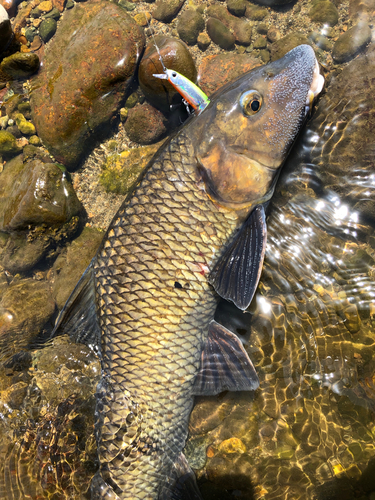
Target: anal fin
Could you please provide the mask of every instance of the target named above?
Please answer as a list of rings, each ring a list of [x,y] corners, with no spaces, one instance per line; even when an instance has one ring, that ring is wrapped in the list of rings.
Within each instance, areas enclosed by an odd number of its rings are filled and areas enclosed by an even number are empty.
[[[225,390],[236,391],[256,390],[259,385],[259,380],[254,367],[241,342],[237,336],[215,321],[213,319],[210,323],[208,336],[201,357],[201,367],[194,384],[193,391],[193,395],[215,395]]]
[[[171,476],[166,482],[158,496],[158,500],[203,500],[198,488],[195,476],[186,459],[184,454],[181,452],[172,467]]]
[[[264,209],[262,205],[257,205],[241,228],[232,242],[225,251],[216,264],[210,274],[209,281],[217,292],[221,297],[234,303],[238,308],[243,310],[247,309],[251,302],[258,284],[260,277],[264,259],[266,244],[267,233],[265,215]]]

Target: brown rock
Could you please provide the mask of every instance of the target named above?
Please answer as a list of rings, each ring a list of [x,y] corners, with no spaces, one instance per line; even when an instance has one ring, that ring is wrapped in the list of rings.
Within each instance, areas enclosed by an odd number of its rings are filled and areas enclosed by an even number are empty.
[[[66,2],[66,0],[52,0],[53,7],[57,8],[60,11],[58,12],[63,12]]]
[[[259,60],[256,59],[244,54],[218,54],[204,57],[199,68],[198,79],[199,85],[204,92],[208,95],[210,95],[228,82],[235,79],[255,67],[260,65]]]
[[[141,104],[143,105],[138,104],[129,110],[127,120],[124,126],[130,140],[139,144],[151,144],[158,141],[166,134],[167,128],[167,122],[163,114],[148,103]]]
[[[206,12],[207,16],[215,18],[222,22],[228,29],[232,30],[235,38],[236,43],[247,46],[250,45],[251,41],[252,28],[250,24],[247,20],[241,20],[229,13],[227,9],[223,6],[214,4],[209,7]]]
[[[38,87],[38,92],[32,93],[31,101],[33,120],[41,139],[56,159],[71,169],[76,168],[79,162],[97,140],[99,130],[104,131],[111,118],[117,114],[120,104],[136,66],[138,54],[142,52],[144,41],[143,29],[119,6],[102,0],[95,0],[89,3],[77,4],[74,9],[67,11],[59,25],[59,29],[49,44],[48,50],[45,54],[42,69],[32,83]],[[77,30],[81,36],[76,36]]]

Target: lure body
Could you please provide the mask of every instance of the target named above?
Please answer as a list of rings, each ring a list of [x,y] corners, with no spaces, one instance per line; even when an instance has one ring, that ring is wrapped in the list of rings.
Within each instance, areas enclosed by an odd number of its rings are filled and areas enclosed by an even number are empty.
[[[165,68],[163,74],[152,74],[156,78],[168,80],[169,82],[193,108],[198,114],[206,108],[210,101],[204,92],[188,78],[174,70],[167,69]]]

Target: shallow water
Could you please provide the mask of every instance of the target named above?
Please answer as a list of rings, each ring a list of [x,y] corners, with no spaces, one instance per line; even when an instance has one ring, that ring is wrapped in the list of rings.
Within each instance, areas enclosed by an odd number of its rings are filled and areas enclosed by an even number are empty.
[[[374,157],[373,135],[375,120],[374,96],[375,68],[374,48],[372,44],[361,51],[368,59],[353,59],[343,64],[334,64],[331,50],[324,51],[314,46],[326,80],[326,89],[285,165],[268,211],[268,238],[265,262],[259,287],[248,313],[244,314],[222,300],[215,318],[241,337],[259,375],[261,387],[254,393],[225,393],[213,398],[197,398],[190,422],[190,434],[185,453],[198,478],[198,483],[204,499],[313,500],[375,499],[375,456],[374,441],[375,385],[374,332],[375,320]],[[88,349],[61,336],[45,349],[34,348],[51,333],[56,313],[65,300],[48,291],[69,261],[56,265],[56,257],[61,258],[68,237],[62,236],[58,246],[34,267],[24,272],[2,271],[0,284],[2,321],[0,329],[4,363],[0,368],[0,465],[0,497],[6,499],[31,498],[72,499],[89,498],[89,481],[98,468],[93,430],[96,386],[100,375],[99,359]],[[90,191],[90,181],[95,187],[88,203],[80,198],[88,213],[87,224],[104,226],[117,207],[108,205],[114,200],[98,183],[98,163],[110,148],[107,138],[73,175],[74,186],[81,195]],[[261,22],[278,29],[282,36],[296,31],[328,33],[324,23],[312,23],[309,16],[310,3],[302,1],[286,7],[268,8],[268,15],[263,21],[252,21],[254,32]],[[333,29],[333,42],[357,21],[348,8],[359,9],[358,4],[343,2],[338,4],[339,22]],[[118,149],[132,145],[121,124],[112,132]],[[208,52],[202,53],[195,44],[190,50],[198,66],[205,55],[224,52],[211,42]],[[171,25],[153,21],[156,32],[177,34],[175,20]],[[155,5],[139,2],[130,15],[153,9]],[[9,293],[25,280],[30,280],[27,292]],[[235,51],[260,56],[260,52],[237,45]],[[79,245],[72,267],[83,267]],[[43,303],[51,302],[48,311],[39,309],[41,295]],[[30,303],[35,313],[22,315]],[[370,8],[366,22],[372,23]]]

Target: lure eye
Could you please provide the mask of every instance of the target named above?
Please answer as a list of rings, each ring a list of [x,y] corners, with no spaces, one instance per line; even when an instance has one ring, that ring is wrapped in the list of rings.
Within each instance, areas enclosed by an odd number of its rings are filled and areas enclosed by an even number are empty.
[[[241,96],[240,101],[243,113],[248,116],[252,116],[259,112],[262,106],[263,99],[261,95],[256,91],[252,90],[246,92]]]
[[[172,75],[173,78],[176,78],[177,77],[177,73],[175,72],[173,72]]]

